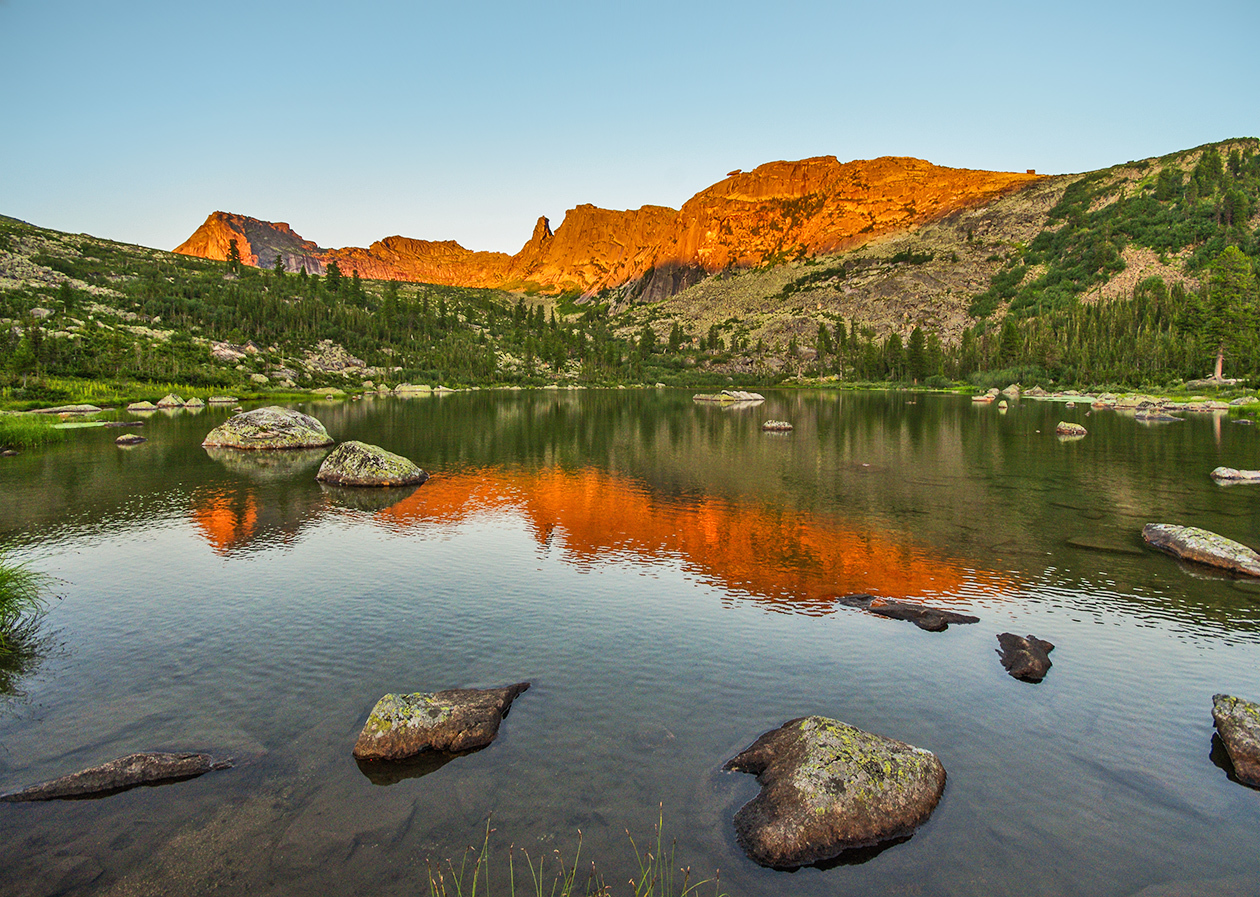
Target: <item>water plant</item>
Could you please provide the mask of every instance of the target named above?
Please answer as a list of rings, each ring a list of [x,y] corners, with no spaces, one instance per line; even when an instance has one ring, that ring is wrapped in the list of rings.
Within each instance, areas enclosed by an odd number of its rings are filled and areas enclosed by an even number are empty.
[[[30,448],[50,442],[65,439],[65,432],[54,427],[59,421],[55,418],[29,414],[8,414],[0,413],[0,450],[10,449],[14,450]]]
[[[14,562],[0,549],[0,695],[16,694],[18,679],[32,671],[43,656],[43,646],[37,630],[45,605],[45,596],[50,582],[49,577],[21,563]]]
[[[509,897],[517,897],[518,852],[523,858],[525,871],[521,871],[521,893],[536,897],[609,897],[625,892],[636,897],[694,897],[705,885],[712,885],[714,897],[721,897],[719,876],[692,882],[690,867],[678,867],[676,860],[676,842],[664,843],[662,815],[654,828],[654,837],[641,849],[627,829],[627,836],[639,872],[627,881],[628,891],[615,888],[604,880],[593,861],[581,876],[582,833],[580,829],[572,862],[566,862],[558,849],[535,859],[524,849],[511,846],[508,852],[506,886]],[[488,819],[481,847],[469,846],[457,864],[451,859],[436,865],[426,860],[429,897],[476,897],[479,893],[488,897],[492,892],[490,836],[495,832]]]

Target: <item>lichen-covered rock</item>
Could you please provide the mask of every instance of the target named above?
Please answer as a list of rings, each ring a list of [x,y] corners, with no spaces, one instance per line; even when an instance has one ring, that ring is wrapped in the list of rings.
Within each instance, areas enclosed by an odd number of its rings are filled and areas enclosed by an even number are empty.
[[[129,433],[118,436],[115,440],[116,445],[123,446],[133,446],[146,442],[146,437],[133,433]]]
[[[348,441],[340,444],[325,458],[315,478],[320,482],[344,486],[366,486],[379,487],[417,485],[426,482],[429,475],[408,459],[375,446],[356,441]]]
[[[1218,734],[1224,744],[1239,780],[1254,787],[1260,788],[1260,704],[1223,694],[1213,696],[1213,717]]]
[[[183,407],[185,403],[181,396],[174,394],[168,394],[157,402],[158,409],[176,408]]]
[[[693,401],[707,403],[730,404],[759,403],[764,402],[764,396],[758,393],[740,390],[723,390],[717,394],[697,394],[693,396]]]
[[[1231,572],[1251,576],[1260,576],[1260,554],[1242,544],[1201,528],[1175,525],[1151,523],[1144,526],[1142,532],[1144,540],[1153,547],[1184,560],[1225,569]]]
[[[241,449],[283,449],[316,448],[331,445],[333,441],[322,424],[315,418],[297,411],[276,406],[269,406],[237,414],[210,432],[201,445],[207,447],[223,447]]]
[[[1242,470],[1222,466],[1214,469],[1210,472],[1210,477],[1218,482],[1229,483],[1241,483],[1260,482],[1260,470]]]
[[[168,753],[154,752],[131,754],[82,771],[0,796],[0,800],[12,802],[54,800],[119,791],[140,785],[148,785],[196,777],[213,770],[231,768],[232,760],[218,759],[204,753]]]
[[[1061,436],[1071,436],[1075,437],[1088,435],[1085,426],[1071,422],[1060,421],[1056,424],[1055,433]]]
[[[767,420],[762,425],[762,430],[769,432],[789,432],[795,428],[790,422],[778,420]]]
[[[1040,682],[1045,676],[1052,664],[1047,654],[1056,647],[1051,643],[1033,636],[1021,637],[1011,633],[1002,633],[997,636],[1000,646],[998,651],[1002,665],[1013,678],[1031,682]]]
[[[102,409],[97,406],[89,404],[71,404],[39,409],[35,409],[32,413],[47,414],[92,414],[100,412]]]
[[[132,403],[127,406],[126,410],[132,412],[149,412],[158,410],[158,406],[146,400]]]
[[[428,750],[454,752],[471,750],[489,744],[497,735],[500,723],[517,696],[529,688],[530,683],[523,682],[497,688],[479,689],[453,689],[434,693],[386,694],[374,705],[353,749],[354,757],[361,760],[400,760]]]
[[[197,397],[195,397],[188,400],[184,403],[184,407],[189,408],[203,408],[207,404],[203,400]]]
[[[931,813],[943,793],[947,773],[931,752],[819,716],[794,719],[763,735],[725,765],[725,769],[755,774],[762,787],[758,795],[736,813],[734,821],[738,842],[754,862],[775,868],[791,868],[832,859],[848,849],[871,846],[910,835]]]
[[[212,405],[236,405],[239,401],[238,397],[222,395],[220,396],[212,396],[208,399],[208,403]]]
[[[839,597],[837,602],[846,606],[864,609],[887,618],[913,622],[918,627],[924,630],[934,632],[945,631],[949,624],[970,624],[979,622],[979,617],[913,603],[881,598],[866,594],[855,594]]]

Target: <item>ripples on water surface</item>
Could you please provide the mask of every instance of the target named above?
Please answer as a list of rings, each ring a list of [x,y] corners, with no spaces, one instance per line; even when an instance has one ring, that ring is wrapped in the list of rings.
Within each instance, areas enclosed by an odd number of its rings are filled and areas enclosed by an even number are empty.
[[[777,393],[756,409],[700,407],[679,391],[471,393],[307,406],[338,439],[362,439],[411,457],[434,475],[425,487],[379,494],[321,488],[312,478],[322,455],[209,455],[198,444],[223,412],[153,417],[140,448],[116,450],[111,430],[77,430],[70,444],[0,462],[0,540],[63,583],[43,628],[55,644],[15,697],[0,700],[0,789],[23,786],[137,750],[201,748],[240,757],[236,770],[97,800],[0,807],[0,886],[6,894],[249,892],[388,895],[422,893],[425,859],[457,856],[492,816],[497,846],[571,852],[577,833],[612,883],[633,873],[624,829],[644,839],[661,811],[681,859],[736,894],[1127,895],[1172,881],[1226,878],[1260,893],[1260,792],[1235,784],[1212,761],[1211,694],[1224,691],[1260,699],[1260,587],[1190,571],[1141,547],[1143,522],[1187,522],[1260,545],[1260,487],[1218,488],[1206,476],[1213,466],[1260,467],[1260,433],[1206,417],[1155,429],[1121,416],[1023,401],[1005,415],[959,398],[895,394]],[[924,828],[866,862],[787,873],[758,869],[734,845],[730,817],[757,790],[752,777],[719,772],[722,763],[767,729],[815,712],[936,751],[950,774],[943,800]],[[383,692],[500,684],[531,679],[491,747],[467,756],[367,778],[349,752],[368,710]],[[849,591],[932,601],[978,614],[982,623],[933,634],[831,603]],[[1051,674],[1038,686],[1011,681],[997,662],[995,633],[1009,630],[1055,641]],[[1059,417],[1085,421],[1091,435],[1069,444],[1051,435]],[[794,421],[790,436],[762,434],[767,417]]]

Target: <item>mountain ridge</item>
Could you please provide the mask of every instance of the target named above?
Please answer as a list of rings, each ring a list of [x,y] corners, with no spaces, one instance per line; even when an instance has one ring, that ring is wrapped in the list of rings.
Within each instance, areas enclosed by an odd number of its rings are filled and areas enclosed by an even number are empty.
[[[669,297],[718,271],[756,267],[850,249],[886,235],[918,227],[964,209],[978,207],[1044,178],[1033,173],[994,172],[938,166],[920,159],[891,156],[840,163],[834,155],[766,163],[749,172],[737,171],[694,195],[678,209],[650,204],[631,210],[612,210],[582,203],[569,210],[554,232],[547,217],[539,218],[529,239],[516,254],[469,250],[453,240],[433,241],[392,235],[365,247],[323,248],[297,234],[286,222],[274,223],[217,210],[174,252],[211,259],[226,260],[233,238],[244,263],[269,269],[279,260],[287,270],[323,273],[334,260],[345,274],[357,270],[363,278],[463,286],[536,289],[547,293],[574,292],[587,297],[616,288],[649,302]]]

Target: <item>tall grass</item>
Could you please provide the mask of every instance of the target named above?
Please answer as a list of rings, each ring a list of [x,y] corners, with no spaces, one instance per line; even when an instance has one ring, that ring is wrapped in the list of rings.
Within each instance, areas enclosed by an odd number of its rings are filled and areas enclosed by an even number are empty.
[[[62,430],[55,429],[54,425],[60,422],[57,418],[28,414],[14,414],[0,413],[0,450],[9,449],[23,449],[30,448],[50,442],[64,440],[66,433]]]
[[[579,829],[573,860],[567,864],[559,850],[539,856],[536,861],[525,849],[509,847],[505,883],[492,888],[490,837],[493,831],[488,820],[482,845],[468,847],[457,865],[451,860],[435,865],[426,861],[429,897],[491,897],[492,890],[506,891],[507,897],[517,897],[519,871],[521,893],[530,897],[611,897],[623,893],[639,897],[694,897],[705,885],[712,885],[713,897],[723,897],[717,873],[710,879],[692,882],[690,867],[677,866],[674,842],[664,843],[662,817],[654,828],[654,837],[641,849],[627,830],[627,835],[638,869],[636,876],[627,881],[625,890],[615,888],[604,881],[594,862],[581,872],[582,833]],[[523,858],[523,863],[517,860],[517,853]]]
[[[38,633],[38,624],[45,605],[44,597],[50,585],[50,578],[22,564],[11,561],[0,549],[0,696],[17,694],[17,680],[33,671],[43,656],[45,647]]]

